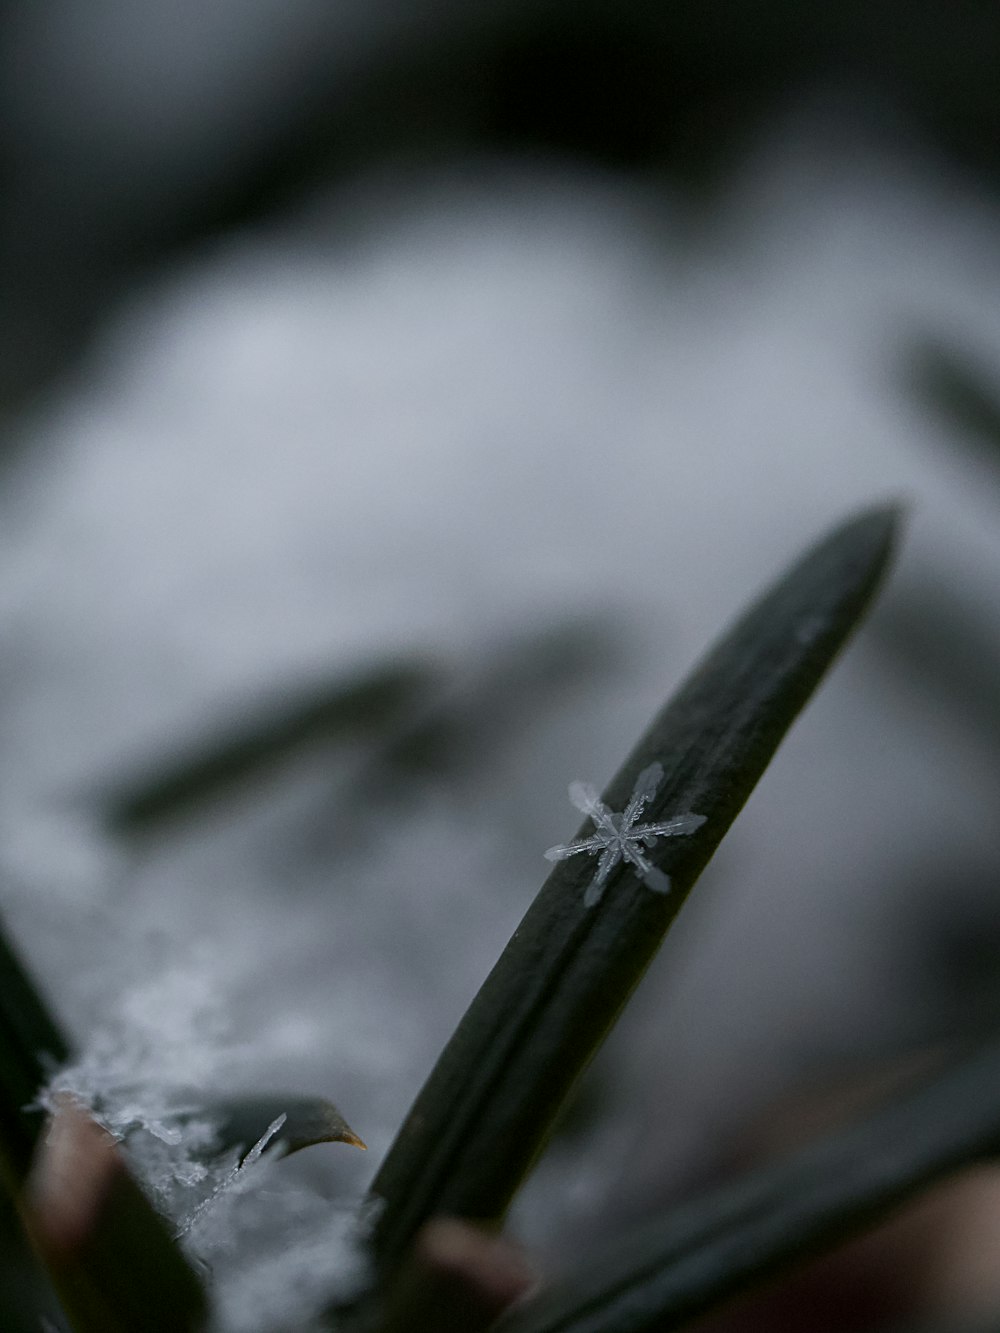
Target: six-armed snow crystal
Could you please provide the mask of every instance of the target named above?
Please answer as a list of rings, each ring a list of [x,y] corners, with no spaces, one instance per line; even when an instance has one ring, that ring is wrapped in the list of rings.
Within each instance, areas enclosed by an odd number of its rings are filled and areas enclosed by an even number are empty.
[[[690,834],[701,826],[707,817],[689,812],[666,821],[640,825],[636,823],[662,780],[664,772],[660,763],[654,763],[640,773],[626,808],[622,813],[613,812],[601,801],[594,787],[583,782],[572,782],[568,788],[571,803],[594,822],[595,831],[592,836],[549,848],[544,855],[550,861],[559,861],[582,852],[599,855],[597,870],[585,894],[584,905],[591,908],[601,899],[608,876],[622,859],[635,867],[643,883],[651,890],[664,894],[670,891],[670,877],[655,867],[643,853],[642,848],[651,848],[658,837]]]

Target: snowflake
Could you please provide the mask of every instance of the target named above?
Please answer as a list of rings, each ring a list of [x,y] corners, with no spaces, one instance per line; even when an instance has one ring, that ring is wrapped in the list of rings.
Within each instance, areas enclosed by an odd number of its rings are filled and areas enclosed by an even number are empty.
[[[544,854],[549,861],[560,861],[579,853],[599,854],[597,869],[584,897],[584,907],[595,906],[602,896],[605,884],[612,870],[622,861],[628,862],[637,870],[642,881],[652,891],[665,894],[670,891],[670,877],[654,866],[643,853],[643,848],[651,848],[658,837],[684,835],[693,832],[705,822],[706,816],[688,812],[666,821],[641,825],[636,823],[663,779],[663,768],[658,762],[641,771],[625,810],[621,813],[612,812],[600,799],[595,788],[589,784],[574,781],[569,787],[569,796],[573,805],[593,821],[595,831],[592,836],[550,848]]]

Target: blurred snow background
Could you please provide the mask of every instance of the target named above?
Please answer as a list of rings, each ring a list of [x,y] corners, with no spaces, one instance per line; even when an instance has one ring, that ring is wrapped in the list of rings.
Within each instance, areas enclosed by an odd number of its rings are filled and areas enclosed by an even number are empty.
[[[4,484],[0,500],[0,617],[4,646],[1,910],[83,1051],[106,1054],[99,1092],[160,1097],[173,1086],[318,1092],[335,1100],[372,1152],[319,1148],[267,1170],[265,1213],[245,1221],[246,1245],[224,1255],[208,1242],[227,1329],[285,1328],[293,1289],[308,1313],[300,1246],[322,1216],[340,1230],[429,1066],[546,873],[542,851],[575,830],[566,783],[607,779],[663,699],[732,616],[807,543],[851,508],[900,495],[913,505],[903,556],[884,604],[818,695],[738,821],[585,1087],[581,1105],[518,1206],[513,1225],[555,1264],[593,1243],[595,1220],[635,1218],[707,1174],[772,1099],[992,1016],[998,725],[989,664],[999,653],[1000,491],[979,431],[932,404],[916,350],[932,344],[989,390],[1000,355],[1000,213],[992,164],[976,158],[961,114],[917,115],[935,67],[905,65],[888,89],[849,67],[797,67],[697,136],[660,133],[636,146],[620,104],[606,141],[540,114],[544,44],[511,3],[475,23],[444,3],[418,18],[404,6],[192,5],[186,20],[111,0],[99,5],[10,7],[2,15],[6,80]],[[540,129],[470,111],[477,69],[495,45],[521,74]],[[691,126],[702,85],[663,100],[667,123]],[[310,152],[282,175],[291,127],[305,125]],[[771,5],[767,33],[787,57],[789,13]],[[719,68],[750,49],[735,22]],[[331,1241],[320,1296],[344,1267]],[[872,35],[845,28],[868,68]],[[625,57],[618,81],[594,96],[628,98]]]

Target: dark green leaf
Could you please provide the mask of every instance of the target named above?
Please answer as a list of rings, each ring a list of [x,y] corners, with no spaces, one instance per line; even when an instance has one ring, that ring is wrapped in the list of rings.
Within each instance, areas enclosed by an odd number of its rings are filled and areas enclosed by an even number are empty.
[[[485,660],[453,681],[419,709],[368,760],[352,784],[355,803],[375,802],[389,788],[449,775],[467,782],[486,751],[495,751],[528,716],[565,699],[567,691],[607,669],[613,657],[607,627],[593,620],[572,619],[526,635],[522,640],[500,645]]]
[[[677,1208],[667,1219],[615,1243],[561,1290],[553,1290],[501,1324],[504,1333],[661,1333],[693,1318],[786,1267],[865,1228],[894,1206],[953,1170],[1000,1153],[1000,1042],[995,1041],[929,1082],[899,1096],[861,1122],[827,1136],[779,1164],[754,1171],[735,1184]]]
[[[30,1237],[77,1333],[124,1333],[135,1329],[183,1331],[198,1328],[206,1307],[202,1288],[162,1221],[129,1174],[106,1136],[76,1107],[66,1110],[64,1124],[76,1127],[73,1141],[50,1131],[43,1140],[44,1119],[42,1111],[30,1109],[56,1066],[68,1060],[69,1048],[11,945],[0,932],[0,1164],[9,1195],[27,1220]],[[83,1180],[95,1162],[106,1172],[92,1187],[92,1215],[78,1246],[53,1244],[32,1197],[43,1179],[49,1200],[64,1198],[71,1211],[87,1198]]]
[[[0,1170],[12,1194],[16,1194],[27,1173],[43,1122],[43,1112],[30,1109],[54,1068],[68,1058],[68,1044],[56,1025],[12,945],[8,942],[0,927]]]
[[[666,774],[643,820],[659,820],[690,811],[707,817],[702,827],[689,836],[661,840],[649,855],[673,880],[670,894],[650,892],[627,866],[612,873],[599,904],[588,909],[582,903],[594,871],[593,862],[583,856],[561,862],[549,878],[442,1054],[373,1183],[373,1193],[384,1202],[372,1239],[384,1277],[396,1267],[424,1222],[435,1214],[487,1220],[499,1218],[543,1144],[561,1104],[641,977],[684,899],[763,772],[780,741],[869,602],[890,555],[899,514],[892,508],[861,514],[816,546],[745,615],[662,711],[606,790],[605,799],[613,811],[623,810],[641,770],[658,761]]]
[[[287,1155],[316,1144],[340,1142],[366,1149],[366,1145],[353,1131],[333,1104],[322,1098],[269,1094],[265,1096],[250,1095],[222,1098],[208,1098],[189,1114],[189,1118],[205,1119],[212,1124],[216,1132],[215,1150],[240,1148],[242,1158],[255,1146],[279,1116],[286,1117],[279,1131],[265,1148],[280,1147]]]
[[[279,700],[257,702],[245,708],[245,716],[232,719],[216,738],[198,743],[190,752],[164,764],[160,770],[107,795],[108,822],[120,832],[138,834],[220,797],[267,771],[304,745],[319,741],[344,740],[360,733],[383,728],[423,693],[431,674],[425,666],[406,664],[377,667],[356,677],[313,688],[296,700],[283,697]]]

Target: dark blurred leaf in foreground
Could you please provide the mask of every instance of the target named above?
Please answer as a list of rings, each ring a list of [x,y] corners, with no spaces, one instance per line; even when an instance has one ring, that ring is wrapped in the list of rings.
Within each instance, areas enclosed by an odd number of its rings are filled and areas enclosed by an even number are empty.
[[[891,1208],[956,1169],[996,1156],[1000,1149],[1000,1041],[995,1039],[944,1071],[901,1094],[864,1119],[819,1140],[776,1165],[755,1170],[732,1184],[676,1208],[669,1216],[641,1230],[609,1242],[607,1251],[558,1290],[553,1290],[502,1324],[503,1333],[653,1333],[683,1324],[781,1270],[869,1226]]]

